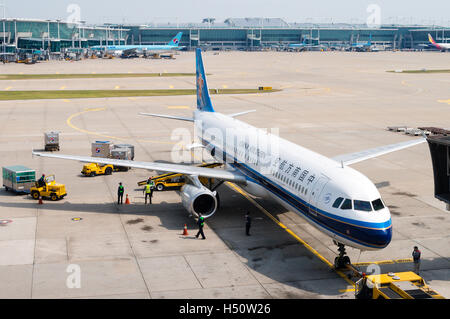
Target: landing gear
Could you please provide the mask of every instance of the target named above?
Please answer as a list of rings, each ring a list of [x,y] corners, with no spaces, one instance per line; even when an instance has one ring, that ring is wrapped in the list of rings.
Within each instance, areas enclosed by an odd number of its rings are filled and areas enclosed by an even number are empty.
[[[348,264],[349,266],[350,264],[350,259],[346,254],[345,245],[337,242],[334,242],[338,247],[339,254],[340,255],[335,258],[334,263],[335,269],[339,269],[346,268]]]

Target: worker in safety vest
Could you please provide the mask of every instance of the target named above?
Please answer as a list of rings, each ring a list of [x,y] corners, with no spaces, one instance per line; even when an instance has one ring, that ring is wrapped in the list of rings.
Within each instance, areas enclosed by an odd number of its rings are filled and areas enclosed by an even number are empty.
[[[124,191],[124,187],[120,181],[118,189],[118,200],[117,204],[123,204],[123,197]]]
[[[198,238],[200,234],[201,236],[202,234],[202,239],[206,239],[206,238],[203,232],[204,222],[204,218],[200,212],[198,215],[199,216],[197,224],[198,224],[199,228],[198,232],[195,237]]]
[[[152,204],[153,189],[152,184],[154,185],[154,182],[152,181],[148,181],[144,188],[143,192],[145,195],[145,204],[147,204],[147,198],[149,198],[149,204]]]

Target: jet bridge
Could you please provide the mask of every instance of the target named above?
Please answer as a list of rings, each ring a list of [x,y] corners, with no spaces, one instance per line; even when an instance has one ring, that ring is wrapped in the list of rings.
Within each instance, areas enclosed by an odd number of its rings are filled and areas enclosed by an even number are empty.
[[[435,195],[436,198],[446,203],[448,209],[450,212],[450,136],[439,135],[437,136],[432,136],[427,138],[428,145],[430,150],[433,168],[434,177]]]

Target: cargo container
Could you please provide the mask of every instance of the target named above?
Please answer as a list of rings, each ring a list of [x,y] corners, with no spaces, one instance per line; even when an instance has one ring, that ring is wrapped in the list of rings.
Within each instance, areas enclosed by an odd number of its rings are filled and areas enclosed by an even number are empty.
[[[44,135],[45,150],[48,151],[60,150],[59,141],[59,132],[55,132],[51,131],[53,132],[45,132]]]
[[[114,149],[121,148],[127,148],[129,149],[131,153],[131,157],[128,159],[133,160],[134,160],[134,156],[135,154],[134,149],[134,145],[128,144],[116,144],[112,147],[114,147]]]
[[[35,187],[36,175],[35,170],[29,168],[24,166],[18,165],[13,166],[7,166],[2,168],[3,181],[3,185],[6,191],[11,190],[18,192],[22,192],[29,193],[31,187]]]
[[[131,150],[128,148],[116,148],[111,151],[111,158],[123,160],[131,160]],[[128,171],[129,169],[129,167],[115,165],[115,168],[118,170]]]
[[[92,153],[92,157],[96,157],[109,158],[111,155],[111,151],[113,147],[113,144],[109,141],[97,141],[93,143],[92,142],[91,149]]]

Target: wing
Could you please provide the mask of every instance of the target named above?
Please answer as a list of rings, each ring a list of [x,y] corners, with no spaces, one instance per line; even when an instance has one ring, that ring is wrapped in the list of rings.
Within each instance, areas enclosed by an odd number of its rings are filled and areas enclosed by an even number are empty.
[[[194,175],[223,180],[230,181],[242,184],[246,184],[246,178],[242,175],[236,172],[226,170],[193,166],[178,164],[166,163],[144,162],[104,158],[82,156],[70,155],[47,154],[33,151],[33,156],[37,156],[61,159],[72,160],[81,162],[106,164],[152,170],[158,171],[178,173],[189,175]]]
[[[426,142],[426,138],[419,139],[393,144],[378,147],[358,152],[354,153],[347,154],[336,156],[331,159],[341,162],[345,165],[348,165],[356,163],[372,158],[403,149]]]

